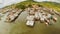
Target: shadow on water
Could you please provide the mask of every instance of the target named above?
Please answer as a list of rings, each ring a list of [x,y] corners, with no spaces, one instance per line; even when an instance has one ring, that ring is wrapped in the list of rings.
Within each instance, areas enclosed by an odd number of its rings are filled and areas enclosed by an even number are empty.
[[[9,34],[60,34],[60,28],[57,28],[57,25],[59,25],[60,25],[59,21],[60,23],[60,19],[59,19],[57,24],[53,25],[47,27],[47,25],[46,27],[44,23],[40,23],[39,21],[36,21],[34,27],[33,28],[26,26],[26,16],[29,15],[25,12],[22,12],[20,16],[19,14],[19,16],[16,20],[15,22],[16,24],[12,26],[12,28]],[[59,26],[59,27],[60,27],[60,26]]]
[[[14,17],[16,18],[11,21],[12,22],[14,22],[16,20],[23,11],[21,11],[18,15],[17,17]]]

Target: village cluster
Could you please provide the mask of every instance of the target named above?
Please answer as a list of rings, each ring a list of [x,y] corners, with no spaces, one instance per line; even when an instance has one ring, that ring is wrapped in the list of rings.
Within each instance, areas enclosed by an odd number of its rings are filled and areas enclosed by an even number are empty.
[[[54,10],[48,8],[48,9],[40,6],[38,5],[32,5],[32,7],[29,7],[26,9],[29,15],[28,15],[26,19],[27,19],[26,25],[30,26],[34,26],[35,21],[39,21],[44,23],[48,26],[51,22],[49,21],[52,20],[55,22],[57,21],[57,18],[55,17],[53,12]],[[47,13],[47,11],[48,11],[48,12]]]
[[[0,21],[2,18],[1,17],[6,15],[6,17],[2,17],[5,19],[5,22],[11,22],[15,21],[15,20],[19,15],[22,11],[22,9],[17,9],[19,8],[13,9],[15,8],[11,9],[7,9],[6,11],[6,8],[4,12],[3,10],[1,14],[0,12]],[[3,13],[4,13],[4,14],[3,15]]]
[[[19,9],[18,8],[14,9],[8,12],[8,14],[6,18],[7,23],[8,21],[11,22],[15,20],[18,16],[19,14],[22,10],[23,9]]]
[[[29,6],[23,10],[26,11],[27,11],[29,15],[27,15],[26,20],[26,25],[30,26],[34,26],[35,21],[39,21],[45,23],[47,26],[51,23],[50,20],[53,20],[55,23],[57,20],[56,16],[53,15],[55,15],[54,12],[55,10],[48,8],[40,6],[42,5],[37,5],[33,4],[33,6],[32,4],[30,8]],[[15,20],[19,15],[22,11],[22,9],[21,9],[15,8],[17,9],[11,9],[10,11],[10,9],[6,11],[8,14],[6,18],[6,22],[11,22]]]

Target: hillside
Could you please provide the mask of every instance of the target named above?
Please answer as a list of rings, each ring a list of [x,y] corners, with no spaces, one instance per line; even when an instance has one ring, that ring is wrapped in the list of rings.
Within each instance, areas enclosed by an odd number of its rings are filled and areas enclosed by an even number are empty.
[[[31,4],[37,4],[41,5],[45,7],[52,8],[58,11],[60,11],[60,3],[52,2],[45,1],[41,2],[29,1],[22,1],[24,2],[20,2],[16,4],[13,4],[9,6],[3,7],[6,8],[10,8],[8,7],[13,8],[23,8],[21,9],[27,8],[25,7]]]

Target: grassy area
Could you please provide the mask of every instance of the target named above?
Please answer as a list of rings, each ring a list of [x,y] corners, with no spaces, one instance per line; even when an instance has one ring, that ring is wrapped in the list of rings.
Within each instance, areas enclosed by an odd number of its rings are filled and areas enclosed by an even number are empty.
[[[22,9],[26,8],[26,6],[34,4],[38,4],[44,6],[45,7],[52,8],[60,12],[60,3],[50,2],[41,2],[29,1],[24,1],[22,2],[21,2],[17,4],[16,5],[17,8],[24,8]]]
[[[3,7],[5,8],[9,8],[7,7],[14,8],[20,8],[25,9],[26,7],[26,6],[34,4],[38,4],[44,6],[45,7],[52,8],[60,12],[60,3],[52,2],[48,2],[46,1],[42,2],[30,1],[22,1],[24,2],[20,2],[16,4],[13,4],[9,6]]]

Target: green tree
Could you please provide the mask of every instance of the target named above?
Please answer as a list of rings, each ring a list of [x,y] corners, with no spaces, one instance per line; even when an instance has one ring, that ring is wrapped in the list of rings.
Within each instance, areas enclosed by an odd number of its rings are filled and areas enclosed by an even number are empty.
[[[29,1],[35,1],[33,0],[26,0]]]

